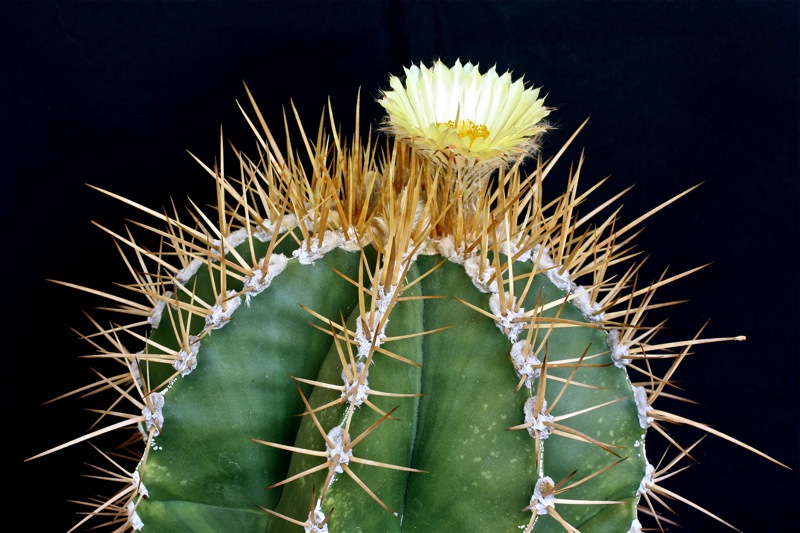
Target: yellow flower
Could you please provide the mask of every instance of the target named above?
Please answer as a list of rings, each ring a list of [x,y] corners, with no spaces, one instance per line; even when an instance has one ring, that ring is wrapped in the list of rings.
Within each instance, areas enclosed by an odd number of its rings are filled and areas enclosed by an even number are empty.
[[[392,90],[384,92],[379,102],[388,112],[387,127],[398,138],[413,143],[417,150],[433,157],[447,159],[452,152],[459,162],[491,168],[507,164],[533,152],[537,146],[537,137],[548,128],[542,121],[550,112],[543,104],[544,99],[539,97],[539,89],[525,88],[522,78],[513,82],[509,71],[499,77],[494,66],[482,75],[477,66],[469,62],[463,65],[458,60],[451,69],[438,60],[429,68],[422,64],[405,69],[405,83],[395,76],[389,78]]]

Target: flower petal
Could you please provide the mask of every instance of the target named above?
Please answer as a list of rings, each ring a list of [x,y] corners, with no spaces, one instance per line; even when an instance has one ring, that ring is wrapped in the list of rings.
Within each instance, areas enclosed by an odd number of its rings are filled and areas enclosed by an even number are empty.
[[[545,107],[538,88],[526,88],[523,79],[513,81],[510,71],[498,76],[495,65],[482,75],[478,65],[470,62],[463,64],[458,59],[452,68],[437,60],[431,67],[422,64],[404,68],[405,82],[394,76],[389,81],[391,90],[384,92],[379,102],[386,110],[388,129],[399,139],[413,143],[420,153],[427,155],[452,152],[458,162],[472,166],[479,164],[490,168],[507,164],[529,154],[536,146],[535,139],[548,128],[543,121],[551,111]]]

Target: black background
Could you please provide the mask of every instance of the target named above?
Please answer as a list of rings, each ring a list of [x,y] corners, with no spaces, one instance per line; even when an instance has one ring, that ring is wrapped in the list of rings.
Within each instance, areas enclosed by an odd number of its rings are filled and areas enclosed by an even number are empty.
[[[544,151],[549,156],[588,115],[592,118],[568,156],[575,161],[585,148],[584,187],[612,174],[605,196],[635,183],[622,212],[627,221],[699,181],[705,185],[648,222],[638,247],[650,254],[642,279],[655,279],[667,265],[673,273],[713,261],[710,267],[660,292],[660,300],[691,299],[668,313],[670,329],[660,339],[689,338],[710,318],[705,336],[747,335],[749,341],[702,346],[684,364],[676,377],[697,405],[661,406],[709,423],[779,458],[796,470],[786,471],[716,438],[706,439],[694,455],[701,463],[664,484],[749,532],[767,531],[797,509],[800,460],[798,407],[800,312],[797,263],[799,179],[800,13],[797,2],[497,2],[380,2],[333,3],[220,2],[110,3],[31,2],[2,4],[3,28],[0,34],[0,132],[4,241],[0,252],[5,295],[2,381],[5,443],[6,520],[21,520],[29,531],[63,531],[75,521],[69,498],[83,498],[90,490],[79,477],[99,456],[86,444],[28,464],[21,460],[80,434],[88,423],[80,402],[41,403],[90,380],[89,364],[75,358],[91,351],[67,326],[90,331],[82,311],[98,304],[98,300],[44,281],[53,277],[106,290],[129,279],[109,237],[90,224],[93,219],[120,232],[124,217],[143,217],[83,185],[91,183],[155,208],[190,197],[200,203],[212,199],[212,184],[186,150],[211,163],[218,151],[220,125],[241,147],[251,142],[234,101],[247,99],[241,81],[248,83],[273,128],[280,129],[282,108],[292,99],[311,130],[329,96],[344,132],[352,131],[356,93],[361,87],[363,127],[379,124],[378,91],[409,62],[467,60],[508,70],[545,90],[558,129],[545,140]],[[726,528],[677,503],[684,532],[722,531]],[[691,444],[697,433],[676,431],[681,442]]]

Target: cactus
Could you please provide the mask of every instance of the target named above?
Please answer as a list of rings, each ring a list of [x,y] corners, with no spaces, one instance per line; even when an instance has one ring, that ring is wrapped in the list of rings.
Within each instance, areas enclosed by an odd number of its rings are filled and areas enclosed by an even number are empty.
[[[654,505],[678,497],[661,484],[693,449],[673,441],[664,428],[671,423],[691,425],[777,461],[712,428],[654,407],[686,355],[700,344],[743,337],[656,341],[660,326],[643,323],[647,310],[663,306],[652,298],[657,289],[695,270],[638,284],[639,261],[631,243],[640,222],[690,191],[680,194],[630,223],[620,221],[617,194],[580,217],[577,210],[601,184],[579,191],[580,162],[569,171],[567,190],[556,199],[542,198],[542,185],[567,147],[546,161],[536,151],[549,112],[538,90],[470,64],[407,68],[405,82],[393,77],[380,102],[388,111],[384,138],[341,137],[329,108],[314,137],[298,121],[300,143],[281,150],[248,91],[253,110],[244,114],[256,137],[257,151],[249,156],[235,148],[211,167],[199,162],[216,183],[216,209],[166,214],[103,191],[158,220],[160,226],[139,225],[162,240],[158,250],[148,250],[131,235],[112,233],[134,278],[128,289],[138,297],[119,296],[64,283],[109,298],[129,323],[105,327],[93,320],[96,331],[86,337],[111,369],[71,395],[111,394],[97,429],[41,455],[120,429],[128,432],[123,445],[134,459],[130,465],[104,451],[103,477],[119,484],[118,492],[92,509],[77,525],[102,522],[119,531],[447,531],[620,532],[641,530],[639,510],[662,522]],[[646,458],[645,434],[663,435],[675,447],[672,458],[656,470]],[[726,523],[697,504],[685,502]]]

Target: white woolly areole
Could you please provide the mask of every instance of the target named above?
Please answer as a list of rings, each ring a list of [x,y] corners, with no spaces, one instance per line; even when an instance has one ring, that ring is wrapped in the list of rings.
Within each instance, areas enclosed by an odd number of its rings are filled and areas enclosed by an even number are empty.
[[[250,305],[250,299],[266,289],[270,286],[274,278],[286,268],[289,259],[284,254],[276,253],[271,254],[267,263],[266,268],[264,264],[265,258],[262,258],[250,276],[246,276],[244,280],[243,291],[245,294],[245,299],[248,306]]]
[[[144,497],[148,497],[149,493],[145,486],[141,481],[139,470],[135,470],[132,474],[132,479],[131,483],[133,487],[138,493]]]
[[[525,376],[525,385],[528,389],[532,389],[534,382],[541,374],[541,369],[536,367],[542,364],[533,354],[524,354],[526,341],[520,340],[513,344],[510,352],[510,356],[516,373],[519,378]]]
[[[133,530],[137,531],[141,530],[144,526],[143,522],[135,510],[135,503],[132,499],[126,506],[126,510],[128,515],[128,522],[130,523]]]
[[[266,229],[262,228],[259,228],[251,234],[253,237],[260,242],[265,243],[269,242],[272,238],[274,225],[270,224],[266,219],[264,222]]]
[[[314,510],[309,513],[307,524],[304,529],[305,533],[328,533],[327,523],[322,524],[325,519],[325,515],[321,508],[322,499],[317,499],[317,501]]]
[[[343,447],[347,444],[345,441],[345,434],[344,429],[340,426],[336,426],[327,434],[328,440],[335,446],[331,447],[326,441],[326,449],[329,459],[335,462],[336,466],[334,470],[335,473],[343,473],[342,464],[349,464],[350,459],[352,456],[352,451],[345,451]],[[338,460],[335,459],[338,454]]]
[[[524,328],[525,321],[515,322],[515,319],[524,318],[525,309],[520,307],[518,311],[513,310],[516,302],[516,298],[512,299],[509,293],[505,293],[506,309],[504,314],[500,306],[500,296],[496,293],[490,297],[489,302],[490,309],[495,316],[496,325],[513,343],[517,341],[520,334]]]
[[[542,270],[545,269],[551,269],[556,266],[554,262],[549,254],[549,247],[543,247],[538,244],[533,247],[531,252],[532,260],[536,262],[536,267]]]
[[[336,233],[330,230],[326,230],[323,237],[321,245],[317,237],[313,237],[309,240],[304,241],[297,249],[293,251],[293,256],[297,258],[301,264],[307,265],[314,264],[315,261],[320,259],[328,252],[338,247],[340,240]]]
[[[640,426],[644,429],[648,429],[654,419],[648,415],[651,409],[647,402],[647,393],[643,387],[639,386],[634,386],[633,391],[634,398],[637,408]]]
[[[514,257],[515,255],[519,253],[520,249],[516,243],[512,241],[504,240],[500,245],[500,252],[506,255],[509,259]],[[532,254],[530,250],[529,250],[517,256],[516,261],[526,262],[531,260]],[[504,231],[501,227],[500,232]]]
[[[173,367],[177,370],[181,372],[181,377],[184,377],[192,372],[197,367],[197,356],[199,351],[200,345],[198,338],[194,336],[189,336],[189,350],[182,349],[177,355],[181,358],[173,362]]]
[[[385,314],[397,289],[398,285],[390,285],[388,292],[384,290],[383,286],[378,287],[377,295],[377,299],[375,307],[382,315]]]
[[[523,409],[526,424],[530,424],[527,430],[532,438],[535,438],[538,431],[539,438],[543,440],[549,437],[553,429],[545,423],[549,422],[552,423],[555,417],[547,414],[547,403],[545,399],[542,405],[542,409],[538,416],[534,416],[533,410],[536,403],[536,396],[528,398],[525,403]]]
[[[163,312],[166,306],[166,299],[171,299],[174,294],[170,291],[166,291],[164,294],[165,299],[160,299],[155,305],[153,309],[147,319],[148,324],[154,329],[156,329],[159,327],[162,317]]]
[[[489,281],[495,274],[495,268],[490,266],[485,266],[482,272],[480,268],[481,258],[476,256],[467,258],[463,262],[465,271],[472,281],[475,287],[483,293],[498,293],[498,288],[496,276],[493,281]]]
[[[577,295],[572,298],[571,303],[580,310],[584,317],[588,320],[594,322],[600,321],[602,318],[602,313],[599,313],[601,306],[598,302],[592,302],[589,292],[582,286],[576,285],[572,293]]]
[[[354,227],[348,227],[346,234],[342,229],[337,230],[337,234],[339,241],[339,248],[351,252],[357,252],[361,250],[362,246],[357,233]]]
[[[247,240],[248,234],[245,228],[242,228],[229,235],[226,239],[227,245],[224,247],[219,239],[213,239],[212,245],[218,255],[223,255],[227,250],[235,247]],[[193,259],[187,266],[176,274],[174,279],[181,284],[187,283],[198,271],[205,263],[198,259]]]
[[[568,275],[566,269],[562,274],[558,274],[558,269],[556,264],[550,256],[549,251],[547,247],[542,248],[541,245],[535,245],[532,251],[532,257],[536,258],[537,262],[536,266],[540,269],[546,270],[546,274],[552,283],[565,292],[570,291],[574,286]]]
[[[184,284],[188,282],[198,271],[204,264],[203,262],[197,259],[193,259],[189,264],[189,265],[177,273],[174,279],[179,283]]]
[[[603,319],[603,314],[599,312],[601,308],[600,304],[596,302],[592,302],[588,292],[585,288],[574,283],[571,279],[569,273],[566,269],[561,273],[557,272],[560,270],[550,256],[546,247],[543,249],[540,245],[536,245],[531,252],[530,256],[536,263],[536,267],[540,269],[544,269],[548,278],[556,287],[565,292],[575,295],[571,300],[571,303],[580,310],[582,314],[587,320],[595,322],[599,321]]]
[[[235,247],[241,244],[246,241],[250,237],[246,228],[240,228],[227,236],[225,240],[228,246]],[[221,241],[214,239],[214,245],[221,249]],[[226,251],[227,254],[227,248]]]
[[[634,519],[627,533],[641,533],[642,531],[642,527],[640,522],[636,519]]]
[[[345,389],[342,393],[341,397],[347,397],[347,401],[356,407],[360,407],[368,397],[368,381],[365,372],[365,367],[364,363],[360,362],[355,365],[355,369],[352,364],[347,365],[348,371],[343,371],[341,375],[344,383]],[[364,375],[363,384],[358,384],[362,375]],[[348,372],[353,377],[351,382],[348,376]]]
[[[463,243],[456,247],[452,236],[446,236],[436,241],[435,246],[436,251],[444,258],[456,264],[463,264],[465,261],[465,246]]]
[[[375,347],[380,346],[386,338],[385,329],[388,323],[388,319],[384,321],[380,331],[376,333],[377,327],[383,318],[384,314],[377,309],[359,317],[356,322],[356,332],[354,340],[358,347],[358,357],[363,359],[368,357],[374,340]]]
[[[264,219],[259,225],[259,227],[256,231],[252,232],[252,236],[263,243],[269,243],[276,231],[280,234],[284,233],[289,230],[295,228],[297,225],[297,219],[296,215],[287,213],[283,216],[281,226],[276,230],[277,222],[274,222],[268,219]]]
[[[148,397],[150,401],[145,406],[142,413],[148,434],[155,425],[156,429],[154,435],[159,436],[159,428],[163,428],[164,418],[163,414],[164,398],[163,394],[158,392],[152,392]]]
[[[283,215],[283,221],[281,226],[279,229],[279,233],[283,233],[286,231],[293,229],[299,225],[299,221],[297,217],[294,213],[288,213]],[[274,232],[275,223],[272,223],[272,229]]]
[[[645,474],[643,478],[640,483],[639,487],[637,490],[637,496],[644,495],[649,490],[647,485],[653,483],[654,466],[648,463],[645,470]]]
[[[276,223],[268,219],[264,219],[259,225],[258,229],[252,233],[253,237],[263,243],[270,242],[276,230]],[[285,216],[284,218],[279,233],[286,231],[287,227],[286,226],[287,222]],[[292,224],[296,222],[296,218],[292,223]]]
[[[226,236],[224,240],[218,239],[214,239],[212,242],[212,249],[221,257],[228,254],[226,253],[243,243],[249,238],[249,235],[246,228],[241,228]]]
[[[218,329],[224,326],[241,303],[242,299],[235,290],[228,290],[224,299],[224,303],[216,304],[211,309],[211,313],[205,317],[206,329]]]
[[[610,348],[612,360],[615,366],[619,368],[623,368],[630,364],[631,360],[629,357],[629,348],[619,341],[619,330],[610,330],[607,334],[607,344]]]
[[[539,479],[536,483],[533,495],[530,501],[531,504],[538,515],[550,514],[548,507],[555,508],[555,491],[553,490],[555,485],[551,477],[546,476]],[[547,494],[542,494],[543,490]]]

